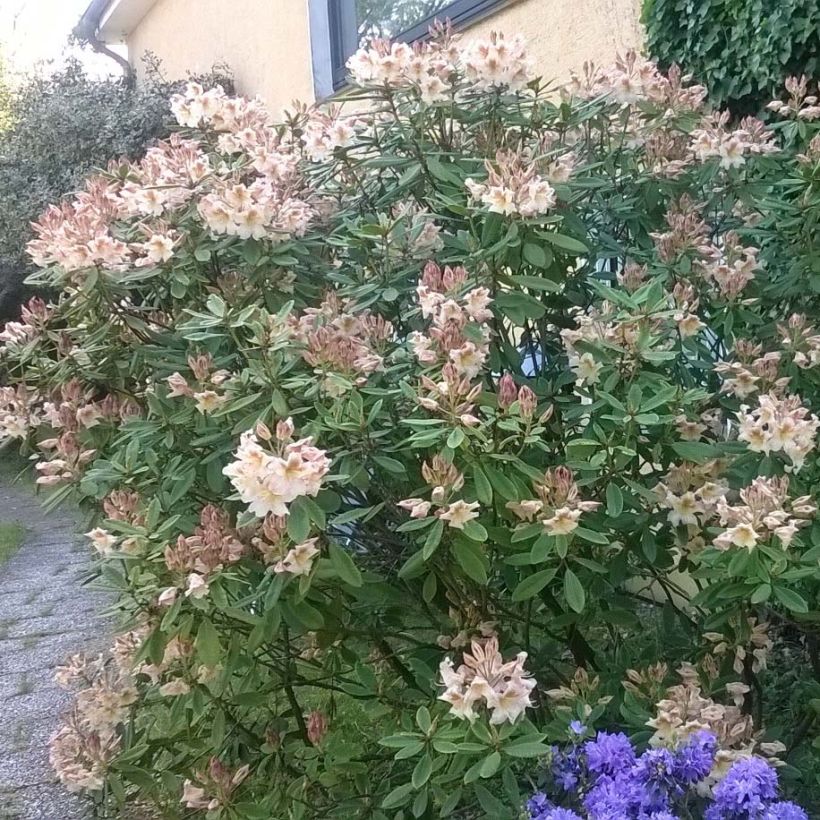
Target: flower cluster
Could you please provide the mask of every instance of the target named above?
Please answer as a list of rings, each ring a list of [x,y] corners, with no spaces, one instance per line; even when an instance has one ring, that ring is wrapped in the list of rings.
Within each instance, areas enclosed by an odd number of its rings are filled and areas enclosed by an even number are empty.
[[[790,378],[780,376],[780,367],[783,356],[779,351],[763,352],[762,346],[739,338],[734,345],[734,361],[717,363],[713,370],[722,377],[721,391],[743,399],[756,392],[767,392],[782,394],[788,385]]]
[[[455,670],[449,657],[441,662],[439,669],[445,692],[438,698],[450,704],[450,714],[462,719],[475,720],[478,716],[475,708],[483,704],[490,710],[490,724],[513,723],[531,706],[530,694],[536,685],[536,681],[527,675],[524,666],[527,655],[523,652],[519,653],[513,661],[504,662],[499,650],[497,638],[492,637],[483,641],[473,640],[470,651],[463,654],[461,665]]]
[[[35,428],[41,423],[40,402],[37,393],[29,389],[23,384],[18,384],[14,386],[0,386],[0,444],[9,439],[25,439],[31,430]]]
[[[475,90],[479,91],[496,90],[521,91],[530,80],[532,64],[522,37],[505,38],[503,34],[493,31],[487,39],[472,41],[463,46],[451,34],[447,27],[440,27],[429,41],[411,45],[375,39],[352,55],[347,66],[355,83],[362,86],[374,86],[390,89],[415,90],[422,102],[432,104],[445,99],[455,91],[461,77],[465,81],[463,91]]]
[[[32,297],[27,303],[21,307],[20,321],[7,321],[0,332],[0,357],[3,353],[19,347],[40,336],[47,326],[53,312],[53,308],[49,306],[39,297]]]
[[[693,803],[698,802],[697,788],[712,770],[717,745],[714,735],[706,731],[699,731],[677,746],[668,748],[651,748],[638,755],[626,735],[599,732],[595,738],[572,746],[567,750],[553,749],[550,769],[557,799],[564,803],[570,802],[575,808],[562,808],[541,791],[526,802],[530,820],[674,820],[692,816]],[[778,776],[769,764],[760,758],[751,757],[735,762],[714,792],[713,799],[705,810],[705,820],[759,820],[781,818],[785,820],[808,820],[806,813],[795,804],[778,800]],[[586,727],[577,725],[577,736],[583,736]]]
[[[354,304],[342,302],[333,292],[328,292],[318,308],[310,308],[297,320],[293,321],[294,337],[304,345],[303,359],[314,368],[323,388],[329,395],[340,396],[347,392],[352,385],[361,386],[365,384],[369,375],[384,368],[384,350],[394,334],[392,323],[366,310],[357,310]]]
[[[180,801],[186,808],[211,811],[215,811],[229,803],[234,792],[237,788],[247,777],[250,772],[250,766],[246,764],[234,770],[226,766],[217,757],[213,757],[209,760],[207,769],[196,774],[196,781],[186,779],[183,785],[183,793]]]
[[[820,425],[820,420],[803,405],[800,398],[794,395],[782,398],[770,393],[759,396],[757,408],[751,409],[744,405],[737,415],[739,422],[738,440],[745,442],[750,451],[768,454],[781,451],[791,459],[792,469],[796,472],[800,470],[808,454],[814,449],[817,430]]]
[[[77,690],[74,707],[66,722],[49,739],[49,755],[51,764],[60,780],[69,791],[98,791],[104,788],[105,776],[109,765],[120,749],[119,728],[127,719],[131,705],[138,699],[130,669],[100,655],[92,659],[77,654],[55,672],[55,679],[64,688]]]
[[[786,79],[785,88],[789,95],[788,101],[774,100],[768,103],[767,108],[782,117],[792,117],[803,120],[814,120],[820,118],[820,99],[817,92],[809,94],[809,79],[805,74],[799,77],[793,76]]]
[[[725,130],[729,117],[728,111],[705,119],[700,128],[693,131],[691,148],[695,156],[701,161],[719,157],[720,167],[727,169],[744,165],[749,155],[771,153],[777,150],[774,140],[774,135],[758,118],[748,117],[741,122],[740,127],[732,130]]]
[[[472,414],[473,404],[480,392],[480,384],[473,385],[472,380],[479,374],[488,354],[490,338],[491,298],[488,289],[484,287],[474,288],[459,296],[467,280],[467,271],[462,267],[442,269],[433,262],[428,262],[416,289],[423,319],[432,320],[427,334],[415,330],[407,337],[413,353],[420,364],[441,367],[441,378],[438,382],[426,375],[420,380],[427,393],[418,400],[425,409],[444,413],[466,426],[475,426],[480,421]]]
[[[539,175],[534,164],[526,162],[522,155],[505,151],[498,151],[495,162],[485,161],[485,165],[488,175],[484,183],[468,177],[465,183],[472,199],[488,208],[490,212],[501,214],[507,216],[515,214],[528,218],[545,214],[554,208],[557,202],[555,191],[547,180]]]
[[[188,397],[195,401],[197,410],[201,413],[212,413],[223,405],[227,398],[224,392],[225,387],[231,375],[229,371],[222,369],[215,369],[211,354],[201,354],[188,357],[188,365],[194,377],[198,384],[192,387],[188,380],[179,372],[175,372],[166,378],[169,398]]]
[[[287,505],[301,496],[316,496],[321,488],[321,484],[330,467],[330,462],[324,451],[313,446],[310,438],[292,441],[293,425],[291,419],[277,424],[276,439],[279,449],[277,455],[265,450],[259,443],[259,438],[270,440],[270,432],[258,424],[256,433],[248,431],[242,434],[235,460],[222,471],[229,477],[240,498],[254,515],[261,518],[268,514],[285,516],[289,511]]]
[[[224,566],[240,561],[245,549],[235,530],[230,527],[227,513],[212,505],[205,505],[200,514],[200,523],[191,536],[179,535],[176,543],[167,545],[164,556],[166,565],[170,571],[186,577],[186,595],[198,598],[204,597],[208,591],[208,580],[210,576],[222,570]],[[167,603],[172,594],[170,590],[177,589],[173,587],[165,591],[163,603]]]
[[[92,178],[73,201],[50,207],[34,227],[38,237],[27,247],[37,266],[59,265],[68,274],[94,267],[113,273],[136,267],[164,265],[173,259],[184,236],[169,227],[193,200],[198,216],[211,234],[278,241],[303,235],[318,213],[298,169],[299,146],[283,143],[261,103],[227,96],[220,88],[204,91],[201,86],[191,82],[183,93],[174,97],[171,105],[180,123],[189,127],[204,126],[220,132],[214,156],[211,144],[202,138],[189,139],[177,134],[149,149],[140,162],[113,166],[109,174]],[[222,161],[225,154],[230,158],[242,153],[247,161]],[[129,232],[127,219],[140,218],[139,225]]]
[[[435,516],[446,522],[449,527],[462,530],[469,521],[479,518],[479,502],[468,502],[461,498],[455,497],[464,485],[464,476],[453,464],[437,454],[431,460],[422,464],[422,477],[432,489],[430,502],[418,497],[407,498],[398,502],[398,506],[409,511],[412,518],[425,518],[429,515],[431,508],[435,506]]]
[[[567,535],[577,529],[582,513],[594,511],[600,506],[600,502],[582,500],[572,471],[563,465],[545,471],[543,478],[532,483],[538,498],[509,502],[505,505],[521,520],[530,522],[537,518],[543,525],[546,532],[550,535]]]
[[[572,72],[567,94],[588,99],[606,95],[623,104],[631,104],[641,101],[648,101],[662,106],[668,110],[700,110],[706,95],[706,90],[703,86],[691,84],[691,78],[681,74],[675,66],[665,77],[655,63],[644,58],[632,49],[622,57],[618,57],[611,66],[600,68],[590,63],[585,63],[583,75]]]
[[[762,540],[767,540],[774,535],[785,549],[790,545],[799,528],[808,524],[808,519],[816,514],[816,507],[809,495],[789,500],[789,476],[770,478],[759,477],[739,492],[741,504],[731,505],[722,497],[718,502],[716,508],[720,518],[720,525],[727,528],[713,540],[715,546],[722,550],[739,547],[751,550]]]

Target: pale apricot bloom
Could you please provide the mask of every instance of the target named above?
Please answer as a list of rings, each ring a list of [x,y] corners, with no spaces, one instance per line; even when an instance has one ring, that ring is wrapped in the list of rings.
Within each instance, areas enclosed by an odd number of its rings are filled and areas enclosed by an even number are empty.
[[[524,668],[526,653],[520,652],[515,660],[505,663],[498,649],[498,641],[495,636],[484,640],[472,640],[471,653],[464,652],[462,665],[456,670],[448,657],[440,663],[439,671],[445,690],[438,698],[450,704],[450,714],[461,719],[473,720],[478,716],[475,708],[483,704],[490,710],[490,724],[513,723],[531,706],[530,694],[536,685],[535,680],[528,676]]]
[[[463,529],[466,523],[479,517],[478,510],[480,506],[478,502],[466,502],[461,498],[448,505],[445,510],[441,513],[440,518],[448,523],[448,526],[457,529]]]
[[[160,694],[165,697],[170,697],[184,695],[190,692],[190,685],[181,678],[176,678],[160,686],[159,691]]]
[[[285,557],[274,566],[274,572],[279,573],[289,573],[293,575],[308,575],[311,570],[315,556],[319,554],[320,550],[316,547],[317,539],[313,538],[296,546],[289,550]]]
[[[410,512],[410,518],[425,518],[429,513],[431,503],[420,498],[409,498],[398,502],[398,506]]]
[[[101,555],[105,555],[111,553],[115,544],[117,543],[117,538],[104,528],[98,527],[84,534],[91,540],[94,547]]]
[[[568,507],[561,507],[555,511],[553,516],[544,520],[543,525],[548,534],[555,536],[560,535],[566,535],[577,529],[582,510],[580,509],[572,509]]]
[[[197,409],[201,413],[211,413],[220,408],[226,400],[225,396],[219,394],[212,390],[205,390],[193,394]]]

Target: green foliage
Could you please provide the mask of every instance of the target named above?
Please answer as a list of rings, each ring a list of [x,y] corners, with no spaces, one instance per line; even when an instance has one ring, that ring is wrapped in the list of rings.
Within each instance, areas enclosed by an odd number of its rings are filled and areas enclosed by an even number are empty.
[[[25,252],[26,243],[32,238],[30,223],[38,218],[47,206],[79,188],[87,175],[118,157],[138,158],[152,141],[169,133],[168,97],[180,85],[162,79],[157,63],[147,64],[145,82],[137,89],[117,78],[97,79],[87,76],[79,62],[73,61],[52,75],[35,75],[11,91],[6,87],[0,69],[0,321],[16,316],[24,291],[22,281],[31,268]],[[224,71],[220,67],[202,80],[207,84],[231,82],[223,79]]]
[[[10,522],[0,521],[0,566],[15,553],[22,543],[25,532],[24,528],[17,522]]]
[[[641,95],[627,76],[564,101],[519,72],[527,63],[509,40],[503,61],[481,66],[488,49],[426,45],[430,88],[402,78],[367,80],[378,53],[359,57],[360,83],[348,94],[355,115],[302,110],[275,124],[259,106],[192,88],[172,102],[183,133],[145,158],[95,178],[70,207],[42,221],[32,284],[58,292],[54,305],[33,302],[0,347],[11,385],[0,394],[0,432],[39,454],[39,483],[54,487],[52,502],[76,497],[95,517],[100,576],[116,590],[125,633],[95,686],[78,699],[77,718],[51,744],[59,775],[113,808],[137,794],[162,806],[209,810],[210,818],[517,818],[535,765],[571,724],[628,729],[640,742],[683,667],[707,722],[731,713],[720,739],[730,753],[754,744],[770,722],[804,769],[791,772],[804,790],[813,790],[813,697],[784,711],[765,687],[765,659],[787,631],[815,663],[820,590],[820,531],[812,501],[820,481],[818,454],[820,147],[817,123],[790,118],[773,129],[728,130],[704,111],[699,98],[640,63]],[[111,688],[104,715],[91,707]]]
[[[674,62],[708,88],[710,98],[716,106],[728,108],[736,115],[759,113],[769,101],[779,96],[785,78],[792,75],[816,76],[820,70],[820,2],[816,0],[666,0],[644,0],[643,20],[646,28],[648,52],[666,69]]]

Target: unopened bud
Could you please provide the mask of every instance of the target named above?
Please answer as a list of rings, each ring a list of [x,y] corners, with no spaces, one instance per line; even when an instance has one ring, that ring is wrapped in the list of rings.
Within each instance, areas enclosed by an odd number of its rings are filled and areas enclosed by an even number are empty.
[[[288,441],[292,438],[295,428],[292,420],[289,416],[286,420],[278,422],[276,428],[276,438],[280,441]]]
[[[329,722],[327,717],[319,710],[314,710],[309,714],[307,722],[307,732],[308,738],[314,746],[319,745],[327,733],[329,728]]]
[[[497,396],[498,406],[503,409],[507,409],[513,404],[516,399],[518,394],[517,387],[513,378],[510,373],[505,373],[498,382]]]
[[[258,421],[255,428],[255,432],[257,437],[264,441],[268,441],[272,438],[272,434],[268,426],[262,421]]]
[[[537,398],[534,392],[528,386],[524,385],[519,389],[518,395],[519,411],[522,417],[528,420],[533,417],[537,404]]]

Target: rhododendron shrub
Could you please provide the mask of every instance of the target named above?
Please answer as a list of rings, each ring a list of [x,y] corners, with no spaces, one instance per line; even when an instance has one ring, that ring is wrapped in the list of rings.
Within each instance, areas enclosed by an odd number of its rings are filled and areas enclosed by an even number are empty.
[[[560,92],[535,78],[523,40],[500,36],[464,44],[443,31],[418,48],[377,41],[351,58],[352,84],[341,105],[296,110],[277,123],[260,103],[193,86],[171,102],[180,130],[137,163],[115,163],[75,197],[44,213],[29,251],[42,269],[34,281],[61,293],[52,305],[36,300],[1,333],[7,385],[0,390],[0,431],[32,456],[40,485],[85,504],[101,577],[118,591],[123,630],[108,655],[73,659],[60,677],[78,692],[75,710],[52,742],[52,760],[63,783],[117,803],[136,793],[173,811],[231,818],[517,816],[531,790],[527,774],[570,725],[629,729],[659,748],[677,749],[697,730],[715,736],[712,788],[738,758],[785,751],[766,731],[769,710],[761,680],[780,628],[812,645],[811,615],[817,611],[819,547],[814,546],[819,329],[813,283],[799,288],[795,266],[809,265],[818,208],[816,127],[785,104],[776,128],[710,113],[701,89],[630,54],[609,70],[590,69]],[[784,742],[804,743],[805,730],[788,729]]]

